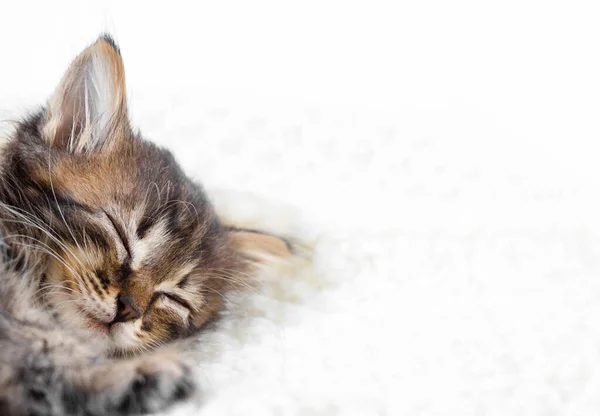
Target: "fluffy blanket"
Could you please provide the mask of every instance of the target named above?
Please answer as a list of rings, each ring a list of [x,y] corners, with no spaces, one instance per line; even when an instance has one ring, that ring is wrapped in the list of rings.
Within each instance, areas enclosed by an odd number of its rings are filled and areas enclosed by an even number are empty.
[[[5,40],[0,78],[1,109],[21,111],[47,97],[70,59],[101,30],[111,29],[120,43],[125,58],[133,120],[148,138],[171,148],[186,169],[204,184],[226,218],[289,236],[301,246],[297,262],[266,277],[262,290],[232,296],[229,313],[220,328],[202,338],[201,400],[174,410],[170,415],[593,415],[600,409],[600,213],[598,154],[600,98],[597,13],[593,2],[556,3],[525,1],[492,4],[462,0],[457,2],[252,2],[144,3],[16,2],[4,10],[0,34]]]

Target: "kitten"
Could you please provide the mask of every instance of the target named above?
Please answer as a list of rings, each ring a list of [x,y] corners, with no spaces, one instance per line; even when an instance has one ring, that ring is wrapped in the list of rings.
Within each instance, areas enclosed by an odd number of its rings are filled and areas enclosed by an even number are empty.
[[[17,125],[15,131],[0,148],[0,412],[5,416],[35,415],[132,415],[159,411],[190,396],[195,388],[190,363],[183,346],[172,342],[192,336],[215,318],[224,305],[223,294],[239,285],[245,286],[244,276],[252,275],[264,258],[289,256],[288,244],[277,237],[223,225],[201,187],[187,178],[169,152],[143,140],[128,122],[123,65],[119,49],[110,37],[102,36],[75,59],[45,107]]]

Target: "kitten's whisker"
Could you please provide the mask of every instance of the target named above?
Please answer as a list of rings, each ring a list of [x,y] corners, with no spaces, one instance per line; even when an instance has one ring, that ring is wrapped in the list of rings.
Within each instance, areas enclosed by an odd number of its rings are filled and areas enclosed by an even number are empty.
[[[19,208],[0,203],[0,206],[7,210],[10,213],[19,217],[28,222],[24,222],[15,220],[2,220],[5,222],[9,222],[20,223],[24,225],[30,225],[37,229],[41,231],[46,235],[62,249],[66,251],[77,260],[81,267],[85,270],[86,268],[80,260],[70,248],[49,231],[44,228],[40,225],[32,221],[32,218],[41,221],[40,219],[34,216],[30,213],[26,211],[23,211],[32,217],[30,218],[25,215],[14,210],[13,208]]]
[[[142,206],[144,206],[144,207],[148,206],[148,200],[152,186],[156,189],[157,197],[160,203],[160,194],[157,183],[155,182],[151,182],[148,186],[143,202]]]
[[[46,297],[52,295],[65,295],[65,293],[63,292],[56,291],[52,291],[45,293],[35,299],[38,300]],[[68,301],[73,301],[76,299],[71,299]],[[48,298],[50,301],[52,303],[51,298]],[[56,306],[54,303],[52,304],[55,306]]]
[[[203,288],[202,286],[202,291],[209,291],[218,295],[222,297],[225,295],[225,292],[222,292],[210,287],[204,286]],[[201,304],[200,308],[202,306]]]
[[[254,287],[241,278],[232,274],[230,274],[219,272],[219,274],[208,274],[209,278],[213,278],[222,280],[235,285],[238,285],[255,293],[259,293],[256,287]]]
[[[253,275],[239,270],[234,269],[222,268],[209,268],[205,270],[207,270],[227,272],[230,272],[241,275],[250,279],[255,279],[257,278]]]
[[[82,304],[80,299],[70,299],[62,301],[61,301],[57,303],[53,303],[52,305],[57,308],[62,307],[67,304],[75,304],[78,306],[83,308],[83,304]]]
[[[230,283],[233,287],[237,289],[242,288],[251,292],[258,295],[259,291],[257,289],[246,283],[241,281],[237,281],[228,276],[210,275],[210,278],[225,281],[228,283]]]
[[[37,217],[34,213],[18,207],[8,204],[0,202],[0,207],[4,208],[10,213],[17,216],[30,221],[30,222],[39,226],[42,225],[48,225],[43,222],[41,218]],[[55,231],[51,227],[50,228],[51,231]],[[28,205],[31,207],[31,204]]]
[[[150,348],[147,347],[149,346],[151,349],[157,349],[162,347],[166,344],[164,342],[158,339],[151,339],[148,344],[149,345],[144,347],[146,351]]]
[[[53,293],[51,294],[58,293],[64,293],[64,291],[66,291],[74,293],[78,295],[80,294],[79,292],[69,287],[60,285],[61,284],[44,284],[33,294],[34,296],[41,292],[45,295],[46,294]]]
[[[189,211],[189,206],[190,206],[194,209],[196,216],[196,218],[199,218],[199,215],[197,209],[194,204],[188,201],[178,200],[171,200],[166,202],[160,207],[158,208],[162,210],[155,215],[159,217],[169,208],[175,205],[179,204],[183,204]]]
[[[94,285],[93,284],[83,277],[81,276],[79,276],[81,282],[77,282],[82,292],[87,292],[92,293],[94,288],[90,287]]]
[[[83,226],[82,232],[83,230],[83,242],[85,249],[82,253],[86,258],[88,265],[92,265],[93,264],[90,254],[89,248],[87,244],[87,234],[85,230],[85,223]]]
[[[66,281],[62,281],[64,282],[56,283],[44,283],[40,284],[41,288],[52,288],[65,289],[72,292],[78,293],[80,293],[73,289],[74,288],[69,287]]]
[[[24,235],[9,235],[4,237],[5,239],[10,238],[21,238],[30,239],[39,244],[43,246],[39,247],[33,244],[28,244],[18,241],[12,244],[22,245],[45,254],[52,256],[76,276],[79,276],[79,273],[73,269],[70,265],[66,263],[65,259],[57,253],[50,247],[44,243],[37,239],[33,237]]]

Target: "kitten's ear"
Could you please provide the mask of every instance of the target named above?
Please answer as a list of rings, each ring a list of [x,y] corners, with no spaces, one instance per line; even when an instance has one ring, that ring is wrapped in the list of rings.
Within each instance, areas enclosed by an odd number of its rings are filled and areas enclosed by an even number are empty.
[[[124,67],[118,48],[110,36],[103,36],[82,52],[72,63],[49,101],[43,133],[46,139],[51,145],[64,148],[73,152],[87,152],[110,146],[122,130],[128,128]]]
[[[284,239],[254,230],[232,228],[229,228],[229,240],[234,249],[246,257],[258,262],[261,262],[268,259],[277,258],[283,259],[291,256],[291,246]]]

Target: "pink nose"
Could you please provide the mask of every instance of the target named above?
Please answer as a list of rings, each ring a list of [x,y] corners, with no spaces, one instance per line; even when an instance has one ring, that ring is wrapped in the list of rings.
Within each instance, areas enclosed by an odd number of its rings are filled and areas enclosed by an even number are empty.
[[[137,319],[142,315],[134,305],[132,297],[128,295],[119,295],[117,298],[117,313],[113,323],[121,322],[125,322]]]

